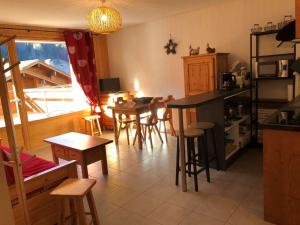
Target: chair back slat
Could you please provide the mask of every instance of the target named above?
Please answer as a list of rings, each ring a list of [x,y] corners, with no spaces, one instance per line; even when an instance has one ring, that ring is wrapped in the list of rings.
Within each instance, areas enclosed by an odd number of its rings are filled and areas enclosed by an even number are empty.
[[[158,121],[158,117],[157,112],[159,107],[160,108],[161,103],[160,101],[164,98],[160,97],[157,97],[153,98],[153,99],[149,105],[149,109],[150,115],[147,119],[147,122],[150,124],[156,124]]]
[[[118,97],[115,102],[116,107],[117,106],[121,106],[127,104],[127,100],[123,100],[125,99],[122,97]],[[121,114],[118,114],[118,119],[121,120],[125,117],[125,118],[129,118],[130,116],[123,113],[119,113]]]
[[[171,95],[170,94],[164,102],[165,104],[163,118],[165,120],[172,119],[172,109],[168,108],[167,107],[167,103],[176,99]]]

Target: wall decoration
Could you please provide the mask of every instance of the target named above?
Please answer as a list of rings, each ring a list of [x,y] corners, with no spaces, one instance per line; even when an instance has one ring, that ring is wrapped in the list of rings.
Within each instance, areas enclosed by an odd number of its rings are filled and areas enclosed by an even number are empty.
[[[215,53],[216,51],[216,49],[215,48],[211,48],[209,45],[209,43],[207,43],[207,50],[206,48],[208,54],[209,53]]]
[[[176,47],[179,45],[175,42],[174,42],[170,34],[170,38],[168,42],[164,47],[165,50],[168,55],[171,54],[176,54]]]
[[[189,48],[189,52],[190,56],[195,55],[199,55],[200,49],[200,47],[199,47],[195,49],[194,50],[190,44]]]

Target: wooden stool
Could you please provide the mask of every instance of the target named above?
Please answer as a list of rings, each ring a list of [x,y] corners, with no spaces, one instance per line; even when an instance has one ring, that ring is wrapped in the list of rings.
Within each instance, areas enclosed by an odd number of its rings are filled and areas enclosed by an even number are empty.
[[[190,128],[184,130],[184,137],[187,141],[187,159],[185,165],[188,167],[186,171],[189,177],[194,176],[195,191],[197,192],[198,190],[198,182],[197,175],[201,172],[205,170],[206,170],[207,165],[205,162],[205,167],[198,169],[197,166],[201,166],[200,165],[196,158],[197,156],[195,149],[195,145],[194,142],[195,138],[199,139],[203,137],[204,137],[204,131],[200,129],[194,129]],[[179,136],[177,132],[177,143],[176,164],[176,180],[175,182],[177,186],[179,182],[179,173],[181,169],[179,165],[180,156],[179,149]],[[191,168],[193,165],[193,171]],[[206,153],[206,151],[203,152]]]
[[[88,132],[87,129],[88,124],[87,126],[88,122],[89,123],[91,132],[92,137],[93,136],[97,134],[102,135],[102,132],[99,120],[101,117],[98,115],[90,115],[92,116],[87,116],[83,118],[85,121],[85,130],[86,134]],[[98,129],[98,131],[94,131],[94,124],[95,122]]]
[[[92,217],[92,224],[96,225],[100,225],[99,219],[97,213],[93,196],[91,190],[92,187],[96,184],[96,180],[90,179],[77,179],[71,178],[66,180],[54,189],[50,194],[51,195],[59,198],[59,221],[58,225],[65,225],[66,216],[65,215],[65,205],[69,200],[70,208],[70,217],[72,221],[71,225],[77,224],[77,218],[78,216],[79,225],[88,225],[86,218],[86,214],[84,210],[83,198],[86,196],[87,198],[89,207],[91,212],[89,213]],[[76,211],[75,209],[76,206]]]
[[[204,131],[205,135],[205,139],[206,145],[208,145],[209,133],[210,131],[212,143],[214,154],[214,155],[212,158],[208,159],[208,163],[212,162],[212,161],[216,160],[216,169],[219,170],[220,170],[220,164],[217,150],[216,141],[215,128],[215,124],[211,122],[196,122],[198,123],[193,123],[189,126],[192,128],[196,129],[200,129]],[[210,181],[210,176],[209,174],[208,181]],[[209,172],[209,167],[208,169],[208,174]]]

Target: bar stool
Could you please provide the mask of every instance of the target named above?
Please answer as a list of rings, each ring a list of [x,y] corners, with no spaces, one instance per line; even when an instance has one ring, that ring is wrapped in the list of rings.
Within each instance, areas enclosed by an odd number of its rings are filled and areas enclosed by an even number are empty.
[[[85,119],[85,130],[86,134],[88,132],[87,127],[89,123],[91,134],[93,136],[97,134],[102,135],[102,132],[99,120],[101,117],[98,115],[92,115],[90,116],[83,117],[84,121]],[[94,125],[96,122],[96,127],[98,130],[99,131],[94,131]]]
[[[213,157],[208,159],[208,166],[207,170],[208,176],[208,182],[210,182],[210,178],[209,165],[212,161],[216,160],[216,169],[219,170],[220,170],[220,164],[218,155],[217,150],[216,142],[215,129],[215,124],[211,122],[196,122],[198,123],[193,123],[189,126],[192,128],[196,129],[200,129],[204,131],[205,137],[204,141],[206,146],[208,146],[209,133],[211,134],[211,138],[214,151],[214,155]],[[200,157],[201,153],[200,155],[199,153],[199,159]],[[201,145],[200,143],[198,144]],[[209,158],[209,153],[208,156]],[[200,142],[200,140],[198,141]]]
[[[77,224],[77,217],[80,225],[88,225],[86,218],[86,214],[90,214],[92,217],[92,222],[88,224],[100,225],[99,219],[97,213],[93,196],[91,190],[92,187],[96,184],[96,180],[92,179],[78,179],[70,178],[67,179],[53,190],[50,195],[54,196],[59,199],[59,221],[58,225],[65,225],[66,220],[66,212],[65,207],[67,202],[69,201],[70,207],[70,215],[67,219],[71,219],[72,223],[70,224]],[[85,213],[83,199],[86,195],[88,203],[90,209],[90,213]],[[76,210],[74,209],[76,205]]]
[[[197,160],[198,154],[196,154],[195,147],[195,138],[199,140],[204,137],[205,134],[203,130],[199,129],[198,129],[189,128],[184,130],[184,137],[187,141],[187,159],[185,165],[188,167],[186,171],[189,177],[194,176],[195,190],[197,193],[198,191],[198,184],[197,175],[203,171],[206,170],[207,179],[209,174],[207,173],[208,161],[207,162],[208,157],[207,154],[208,154],[206,146],[204,144],[201,153],[202,151],[204,158],[204,166],[201,165],[199,160]],[[176,180],[175,182],[178,186],[180,166],[179,164],[180,162],[179,138],[178,131],[177,134],[177,142],[176,163]],[[193,167],[193,172],[191,169],[192,165]],[[198,141],[198,146],[199,144],[200,142]],[[200,146],[197,148],[200,149]],[[200,169],[197,168],[200,167]]]

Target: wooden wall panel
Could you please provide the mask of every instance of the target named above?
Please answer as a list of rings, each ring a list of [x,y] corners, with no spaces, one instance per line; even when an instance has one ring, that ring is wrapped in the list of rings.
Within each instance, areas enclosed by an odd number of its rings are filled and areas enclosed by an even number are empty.
[[[107,43],[107,39],[105,35],[94,35],[93,38],[95,54],[96,64],[97,75],[99,79],[100,78],[109,77],[110,73],[109,69],[108,52]]]
[[[39,27],[27,26],[7,25],[3,25],[0,25],[0,33],[4,36],[9,36],[16,35],[18,40],[19,39],[27,40],[31,40],[38,41],[36,40],[47,41],[64,41],[63,33],[64,29],[48,28]]]
[[[47,146],[47,144],[43,142],[43,139],[53,136],[58,135],[65,133],[74,131],[77,132],[84,132],[84,122],[81,118],[90,114],[89,110],[86,110],[67,114],[49,118],[39,120],[35,121],[29,122],[30,137],[31,145],[32,149],[35,149]],[[23,142],[23,139],[21,131],[21,126],[16,124],[15,129],[16,129],[17,143],[18,146],[22,146]],[[6,132],[5,128],[0,128],[0,137],[3,138],[3,144],[7,146],[7,139]]]

